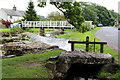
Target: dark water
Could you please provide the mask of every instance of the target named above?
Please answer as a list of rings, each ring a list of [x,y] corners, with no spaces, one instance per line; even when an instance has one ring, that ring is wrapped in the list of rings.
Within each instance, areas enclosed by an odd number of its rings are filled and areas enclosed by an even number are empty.
[[[62,80],[97,80],[97,75],[103,65],[99,65],[95,64],[97,65],[93,64],[73,64],[69,70],[68,69],[67,76],[65,77],[66,78]]]

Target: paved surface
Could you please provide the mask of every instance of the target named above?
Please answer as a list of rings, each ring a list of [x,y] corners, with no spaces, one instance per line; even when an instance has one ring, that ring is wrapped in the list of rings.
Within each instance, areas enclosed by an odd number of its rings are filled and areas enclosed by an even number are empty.
[[[102,40],[102,41],[107,41],[107,45],[110,46],[113,49],[118,51],[120,51],[120,48],[118,48],[118,40],[120,40],[120,36],[119,36],[120,35],[120,30],[118,30],[118,28],[115,28],[115,27],[103,27],[103,28],[101,28],[100,30],[97,31],[97,33],[95,34],[97,38],[98,37],[100,40]],[[119,36],[119,37],[118,36]]]

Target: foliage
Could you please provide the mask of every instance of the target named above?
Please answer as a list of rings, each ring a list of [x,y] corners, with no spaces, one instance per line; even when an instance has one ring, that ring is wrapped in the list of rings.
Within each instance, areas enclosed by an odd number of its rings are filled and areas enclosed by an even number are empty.
[[[81,16],[82,12],[81,5],[79,2],[50,2],[50,3],[60,10],[64,15],[68,22],[74,26],[75,28],[79,29],[80,25],[84,22],[84,18]],[[47,4],[44,2],[39,2],[41,3],[37,6],[42,7],[43,7]]]
[[[24,20],[31,21],[38,21],[39,19],[39,17],[38,17],[36,12],[34,8],[34,4],[31,0],[28,4],[28,7],[25,13],[25,16],[23,16],[24,18]]]
[[[113,66],[113,69],[111,70],[106,71],[102,70],[99,72],[98,77],[99,78],[104,78],[111,77],[111,79],[109,80],[119,80],[120,78],[120,62],[116,63],[113,64],[117,66]]]
[[[1,22],[3,19],[0,19]]]
[[[17,21],[12,22],[14,23],[18,23],[23,21],[21,20],[17,20]]]
[[[103,24],[104,26],[108,26],[112,25],[111,26],[115,25],[115,22],[120,22],[120,15],[112,10],[109,10],[102,6],[98,5],[94,3],[84,2],[68,2],[70,3],[66,2],[51,2],[52,5],[56,5],[54,6],[57,7],[64,15],[68,22],[74,26],[79,30],[80,25],[81,25],[84,20],[85,19],[87,21],[93,21],[93,24],[97,25],[98,24]],[[44,7],[46,4],[46,2],[39,2],[41,3],[37,6],[41,7]],[[118,19],[117,17],[118,15]],[[83,18],[84,16],[84,19]]]
[[[38,17],[40,18],[40,21],[47,21],[47,19],[43,16],[39,15]]]
[[[94,22],[92,23],[97,25],[99,23],[100,25],[100,23],[104,25],[105,26],[109,26],[109,25],[113,26],[115,23],[115,21],[117,18],[118,13],[116,13],[112,10],[109,10],[102,6],[95,4],[95,3],[81,2],[83,12],[82,16],[83,15],[86,21],[92,21]]]
[[[47,19],[51,21],[66,21],[65,17],[64,16],[64,15],[57,11],[55,12],[50,12],[52,13],[48,14]]]
[[[66,34],[58,36],[58,38],[62,38],[71,40],[80,41],[85,41],[85,40],[88,35],[90,37],[89,41],[94,41],[94,39],[99,42],[100,41],[102,41],[95,37],[97,36],[93,35],[101,28],[99,27],[100,28],[97,27],[96,29],[83,33],[77,32],[73,32],[69,34]],[[104,49],[104,53],[108,53],[112,55],[113,57],[117,59],[118,57],[118,52],[113,50],[107,46],[105,44]],[[81,49],[85,50],[86,46],[83,44],[75,44],[75,48],[77,49]],[[95,52],[99,53],[100,49],[100,47],[101,46],[97,45],[96,46]],[[90,45],[90,47],[93,48],[93,46],[95,45]],[[93,49],[92,49],[89,51],[92,52],[93,52]]]
[[[11,21],[5,20],[7,21],[3,20],[2,21],[1,23],[7,27],[8,29],[10,25],[13,24]]]
[[[120,70],[116,71],[116,73],[112,75],[112,78],[116,79],[120,79]]]
[[[97,11],[96,13],[97,9],[95,8],[95,4],[85,2],[81,2],[82,8],[82,12],[83,10],[82,16],[84,16],[85,20],[88,21],[93,21],[93,24],[98,24],[97,17]]]
[[[81,23],[83,24],[79,27],[79,32],[83,33],[91,30],[89,23],[83,22],[85,23]]]
[[[106,7],[100,6],[96,6],[95,8],[99,10],[97,11],[98,17],[97,15],[99,23],[101,23],[105,26],[114,25],[115,20],[114,19],[110,11],[105,8]]]
[[[5,66],[3,67],[2,68],[2,77],[5,78],[36,78],[45,79],[53,77],[53,76],[50,70],[48,70],[45,66],[45,64],[49,58],[50,57],[54,56],[58,56],[63,50],[59,50],[59,49],[57,50],[50,50],[45,52],[41,54],[29,54],[25,56],[18,57],[5,59],[2,60],[2,66]],[[33,65],[36,64],[38,65]]]
[[[105,78],[111,76],[111,74],[107,72],[101,72],[98,74],[98,78]]]
[[[119,14],[115,12],[113,11],[115,10],[110,10],[111,13],[115,21],[115,25],[119,25],[117,24],[120,23],[120,14]]]

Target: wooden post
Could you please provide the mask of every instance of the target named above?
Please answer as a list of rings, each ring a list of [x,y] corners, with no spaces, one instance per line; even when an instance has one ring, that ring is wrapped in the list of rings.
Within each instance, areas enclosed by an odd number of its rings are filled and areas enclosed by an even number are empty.
[[[63,34],[64,34],[64,28],[62,28],[60,33]]]
[[[103,52],[104,45],[102,44],[100,44],[100,53],[104,53]]]
[[[90,51],[89,50],[89,37],[87,35],[86,40],[86,52]]]
[[[74,51],[74,43],[71,43],[71,51]]]
[[[94,53],[95,51],[95,43],[94,44]],[[94,42],[95,42],[95,38],[94,37]]]
[[[44,28],[40,28],[40,34],[41,36],[45,36],[44,33]]]

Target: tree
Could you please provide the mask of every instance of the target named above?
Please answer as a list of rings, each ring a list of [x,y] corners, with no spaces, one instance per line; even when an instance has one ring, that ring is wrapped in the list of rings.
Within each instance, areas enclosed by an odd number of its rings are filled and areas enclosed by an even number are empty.
[[[53,21],[66,21],[65,16],[59,12],[57,11],[55,12],[50,12],[52,13],[48,14],[47,19]]]
[[[60,10],[64,15],[68,22],[74,26],[75,28],[79,29],[81,25],[84,21],[84,17],[82,17],[82,10],[80,6],[82,5],[78,2],[51,2],[49,3],[53,5]],[[39,2],[41,3],[37,5],[40,7],[44,7],[46,4],[46,2]]]
[[[82,16],[84,16],[85,20],[88,21],[93,21],[93,24],[98,24],[97,17],[97,10],[93,4],[91,3],[81,2],[82,8],[82,12],[83,10]]]
[[[112,14],[115,21],[115,25],[119,25],[117,24],[120,23],[120,14],[116,12],[113,11],[115,10],[110,10],[111,14]]]
[[[23,16],[24,18],[24,20],[31,21],[38,21],[39,19],[39,17],[38,17],[36,12],[34,8],[34,3],[30,0],[29,4],[28,2],[28,7],[25,13],[25,16]]]
[[[93,21],[94,22],[92,23],[97,25],[99,23],[103,24],[105,26],[114,25],[116,18],[116,14],[113,13],[106,8],[102,6],[95,4],[95,3],[81,2],[82,6],[83,14],[82,15],[84,16],[85,20],[89,21]]]
[[[97,13],[98,15],[98,19],[99,23],[101,23],[105,26],[114,25],[115,20],[110,11],[105,8],[106,7],[100,6],[96,6],[96,9],[98,9]]]

